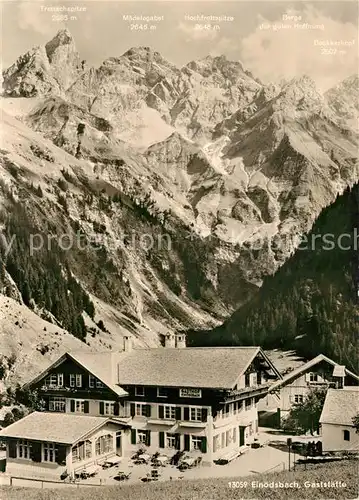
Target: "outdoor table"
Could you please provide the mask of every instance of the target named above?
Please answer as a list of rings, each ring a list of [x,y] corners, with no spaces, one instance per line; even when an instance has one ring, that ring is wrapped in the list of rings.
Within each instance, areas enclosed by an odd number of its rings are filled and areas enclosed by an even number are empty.
[[[104,468],[110,467],[117,464],[121,462],[121,457],[117,456],[115,456],[106,460],[104,464],[103,465]]]
[[[148,454],[144,453],[140,455],[139,454],[138,459],[143,460],[146,462],[148,462],[150,460],[151,456]]]
[[[185,464],[189,466],[189,467],[193,466],[194,462],[195,464],[196,458],[191,457],[187,457],[185,458],[180,462],[183,464]]]

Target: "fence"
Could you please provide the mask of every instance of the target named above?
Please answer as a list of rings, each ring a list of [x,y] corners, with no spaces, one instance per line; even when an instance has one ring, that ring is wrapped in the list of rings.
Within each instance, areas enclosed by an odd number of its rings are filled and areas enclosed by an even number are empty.
[[[96,483],[83,483],[60,481],[48,479],[28,478],[21,477],[17,476],[11,476],[5,475],[0,477],[0,485],[3,486],[29,487],[42,489],[49,488],[60,488],[64,487],[66,488],[95,487],[103,486],[105,482],[101,480]]]

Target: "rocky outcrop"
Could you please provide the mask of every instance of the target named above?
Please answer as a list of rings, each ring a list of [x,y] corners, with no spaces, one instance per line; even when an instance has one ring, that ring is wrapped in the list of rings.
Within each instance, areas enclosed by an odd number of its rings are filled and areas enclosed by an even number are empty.
[[[67,29],[59,31],[56,36],[44,46],[35,47],[34,49],[19,57],[15,63],[3,72],[3,88],[5,95],[17,97],[29,97],[51,95],[61,95],[78,77],[82,69],[82,65],[73,40],[72,36],[69,31]]]

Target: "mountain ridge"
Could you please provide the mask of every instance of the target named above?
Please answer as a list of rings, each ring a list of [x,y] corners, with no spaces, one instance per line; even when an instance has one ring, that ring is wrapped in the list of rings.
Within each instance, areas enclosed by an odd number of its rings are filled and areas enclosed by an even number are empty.
[[[119,57],[108,57],[99,68],[88,68],[81,62],[70,32],[61,32],[47,44],[51,62],[44,47],[23,65],[16,63],[3,73],[5,94],[1,99],[4,135],[1,148],[0,187],[1,228],[9,241],[14,233],[18,239],[14,256],[1,257],[4,277],[0,289],[10,289],[9,278],[15,283],[14,297],[21,295],[24,305],[53,318],[83,341],[96,346],[99,338],[114,348],[126,332],[136,337],[139,344],[158,343],[158,335],[172,330],[212,328],[255,296],[265,277],[276,272],[289,258],[324,207],[330,205],[339,194],[358,180],[358,133],[352,125],[355,78],[351,77],[329,100],[317,90],[310,77],[300,77],[284,84],[263,86],[237,62],[221,57],[208,57],[178,69],[149,47],[132,48]],[[54,239],[83,237],[87,243],[85,251],[75,247],[65,252],[54,246],[59,265],[45,276],[50,257],[43,248],[32,262],[25,254],[31,232],[54,235]],[[55,288],[52,271],[59,280],[58,301],[50,300]],[[35,75],[45,55],[44,78]],[[51,79],[61,65],[58,80],[51,89]],[[70,311],[74,321],[67,322],[64,311]],[[137,242],[146,240],[152,242],[149,249]],[[170,241],[171,247],[157,245],[157,241]],[[110,334],[97,327],[101,320]]]

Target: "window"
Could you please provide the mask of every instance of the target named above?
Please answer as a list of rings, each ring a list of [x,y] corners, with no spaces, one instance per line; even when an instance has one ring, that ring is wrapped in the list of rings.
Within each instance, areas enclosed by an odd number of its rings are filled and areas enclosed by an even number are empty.
[[[54,397],[49,400],[49,411],[61,412],[65,412],[66,410],[66,402],[65,398],[55,397]]]
[[[114,415],[114,407],[115,403],[113,402],[104,402],[104,415]]]
[[[249,398],[245,400],[245,410],[249,410],[251,408],[252,404],[252,398]]]
[[[82,375],[80,374],[76,374],[76,387],[82,387]]]
[[[158,397],[167,398],[168,396],[168,392],[166,388],[158,387],[157,390],[157,395]]]
[[[85,409],[85,401],[83,400],[75,400],[75,412],[80,413],[84,413]]]
[[[138,430],[137,435],[137,439],[138,443],[147,445],[146,444],[147,442],[147,431],[143,430]]]
[[[135,395],[138,396],[143,396],[145,395],[145,391],[143,386],[136,386],[135,389]]]
[[[257,383],[257,385],[261,385],[262,381],[262,375],[260,371],[258,371],[256,375]]]
[[[75,387],[75,374],[70,374],[70,387]]]
[[[350,441],[350,431],[348,430],[344,430],[343,433],[343,437],[345,441]]]
[[[113,436],[110,434],[106,434],[108,435],[101,436],[96,440],[95,445],[95,449],[96,455],[101,455],[113,451]]]
[[[249,387],[250,385],[250,373],[246,373],[245,376],[245,387]]]
[[[176,434],[166,433],[166,446],[169,448],[176,448]]]
[[[176,408],[175,406],[165,405],[164,408],[164,418],[167,419],[176,419]]]
[[[191,437],[192,445],[192,450],[201,450],[202,438],[203,437],[193,436]]]
[[[45,385],[47,386],[58,387],[62,387],[63,385],[63,374],[61,373],[55,374],[57,373],[54,373],[50,375],[45,379]]]
[[[147,405],[145,404],[140,403],[136,403],[135,408],[135,415],[138,416],[147,416],[148,414]]]
[[[29,441],[24,440],[20,440],[18,441],[17,450],[17,458],[28,459],[30,459],[30,453],[31,445]]]
[[[96,379],[96,388],[103,388],[104,386],[104,385],[100,380]]]
[[[94,388],[95,386],[95,382],[96,378],[94,376],[90,374],[89,377],[89,386],[90,388]]]
[[[56,444],[47,442],[43,444],[43,461],[46,462],[56,462],[56,452],[55,445]]]
[[[92,457],[92,444],[90,440],[85,440],[87,441],[82,441],[80,442],[72,448],[72,461],[74,462],[81,461]]]
[[[304,396],[300,394],[295,394],[294,397],[294,402],[297,403],[302,403],[304,399]]]
[[[190,420],[193,421],[201,421],[202,419],[202,409],[197,407],[193,408],[190,408]]]
[[[310,372],[309,377],[310,382],[317,382],[318,380],[318,374],[316,373],[311,373]]]

